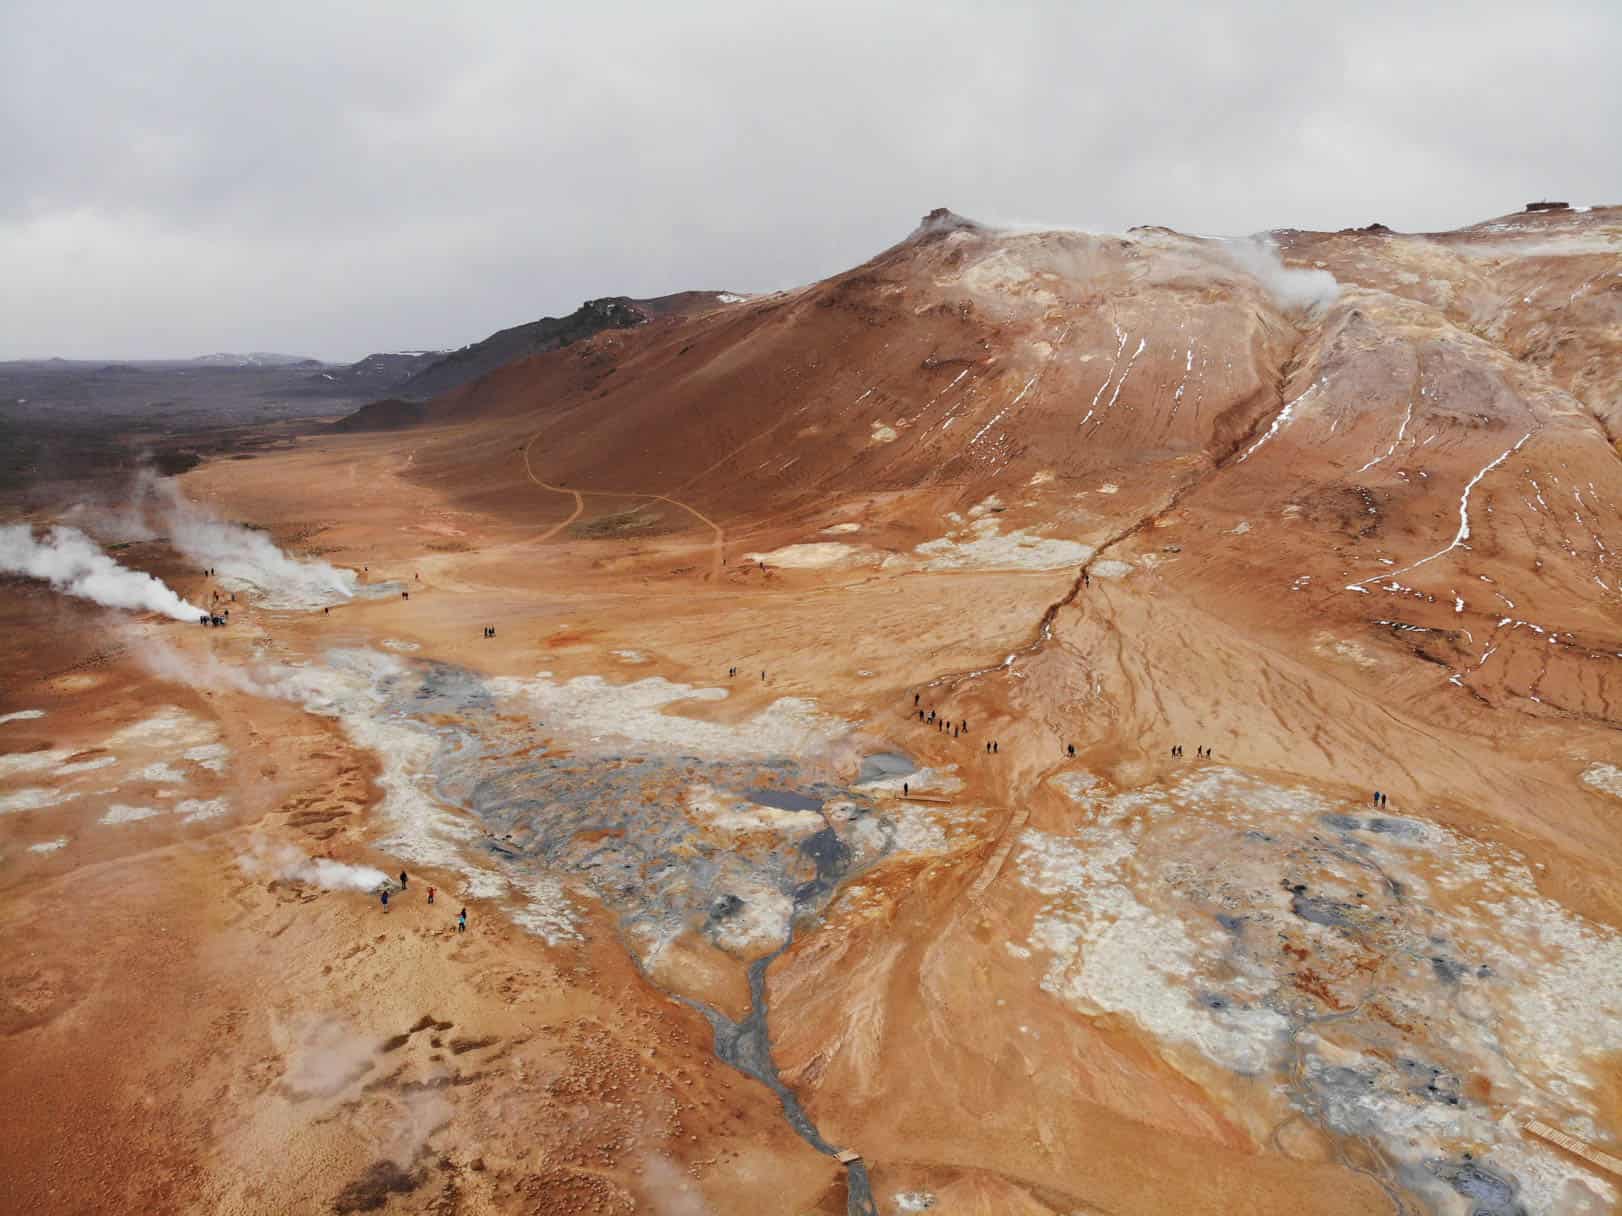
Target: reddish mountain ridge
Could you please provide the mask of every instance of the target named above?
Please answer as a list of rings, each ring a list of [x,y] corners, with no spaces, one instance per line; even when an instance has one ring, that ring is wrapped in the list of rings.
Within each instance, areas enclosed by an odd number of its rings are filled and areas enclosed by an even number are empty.
[[[903,243],[827,282],[610,333],[510,366],[429,405],[419,474],[482,507],[511,503],[528,474],[509,454],[525,443],[536,475],[565,486],[678,496],[713,517],[816,521],[853,495],[885,500],[863,539],[896,561],[917,560],[911,545],[949,531],[950,516],[992,496],[1003,534],[1025,530],[1110,553],[1169,512],[1222,543],[1221,585],[1286,598],[1310,615],[1389,621],[1402,645],[1441,669],[1436,677],[1490,698],[1510,691],[1608,721],[1615,697],[1617,530],[1614,441],[1622,418],[1622,208],[1528,212],[1442,234],[1279,232],[1276,258],[1256,243],[1195,238],[1152,227],[1113,237],[1076,232],[1002,232],[936,211]]]

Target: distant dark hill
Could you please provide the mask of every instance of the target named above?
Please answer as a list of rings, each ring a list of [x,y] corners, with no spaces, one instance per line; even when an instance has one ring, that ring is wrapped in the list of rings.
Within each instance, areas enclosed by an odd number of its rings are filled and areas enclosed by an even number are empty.
[[[511,363],[564,347],[607,330],[632,328],[660,318],[704,312],[742,301],[742,297],[722,292],[690,291],[649,299],[609,297],[588,301],[567,317],[549,317],[507,329],[453,352],[411,352],[375,354],[345,368],[327,369],[312,379],[312,388],[324,392],[373,392],[389,394],[338,423],[333,429],[344,431],[395,429],[421,422],[424,412],[407,407],[465,386]]]
[[[648,300],[608,297],[585,302],[578,310],[562,318],[550,317],[500,331],[483,340],[448,354],[395,387],[394,395],[422,400],[459,388],[509,363],[557,349],[609,329],[630,328],[659,317],[711,309],[733,298],[712,292],[687,292]]]
[[[373,353],[352,364],[325,368],[310,378],[311,389],[320,393],[351,393],[367,395],[389,392],[439,361],[447,353],[440,350]]]
[[[395,430],[415,425],[424,419],[426,408],[423,403],[395,398],[388,398],[370,403],[332,425],[331,430],[344,433]]]

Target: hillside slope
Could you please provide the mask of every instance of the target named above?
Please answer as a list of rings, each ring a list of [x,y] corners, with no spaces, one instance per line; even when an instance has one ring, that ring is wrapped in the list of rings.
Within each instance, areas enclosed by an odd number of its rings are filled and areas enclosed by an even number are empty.
[[[1612,460],[1610,430],[1621,409],[1617,210],[1527,214],[1447,235],[1279,233],[1288,272],[1252,246],[1142,229],[1120,238],[1065,232],[1006,234],[937,214],[906,241],[857,269],[809,287],[631,331],[605,332],[562,351],[510,364],[428,406],[426,421],[456,427],[454,439],[424,445],[419,474],[486,503],[508,495],[527,479],[522,464],[494,455],[534,439],[533,466],[557,483],[687,496],[711,514],[819,508],[845,492],[898,494],[960,510],[996,491],[1009,498],[1004,515],[1037,520],[1095,546],[1200,484],[1213,509],[1249,510],[1290,489],[1314,500],[1299,510],[1367,514],[1369,494],[1384,535],[1408,528],[1417,551],[1386,554],[1396,566],[1417,558],[1474,473],[1514,445],[1524,485],[1551,461],[1585,487],[1596,461]],[[1557,546],[1563,578],[1616,583],[1572,556],[1579,536]],[[1577,528],[1573,514],[1545,512],[1544,529]]]

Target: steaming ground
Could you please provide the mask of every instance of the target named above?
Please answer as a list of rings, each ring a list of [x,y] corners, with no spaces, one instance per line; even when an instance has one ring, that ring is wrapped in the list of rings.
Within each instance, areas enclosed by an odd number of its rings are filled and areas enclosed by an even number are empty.
[[[79,529],[87,529],[104,542],[123,546],[160,540],[195,571],[208,571],[215,588],[230,597],[240,592],[263,608],[298,611],[328,607],[357,597],[396,595],[403,588],[395,583],[365,585],[353,570],[339,568],[319,559],[291,557],[262,532],[221,518],[186,498],[174,481],[142,470],[117,497],[116,505],[75,504],[62,514],[63,521],[38,537],[27,526],[17,525],[0,530],[0,571],[47,581],[58,590],[112,608],[158,612],[177,620],[196,620],[205,610],[185,601],[152,575],[122,566]]]
[[[265,534],[219,518],[185,498],[171,479],[142,478],[136,482],[134,508],[145,511],[157,530],[194,569],[213,569],[222,588],[243,592],[267,608],[310,609],[341,602],[356,595],[360,584],[355,571],[339,569],[321,560],[292,558],[279,548]]]
[[[0,529],[0,572],[45,581],[58,591],[108,607],[134,611],[156,612],[176,620],[195,621],[204,611],[187,602],[153,576],[121,566],[88,537],[73,528],[58,526],[38,535],[28,525],[12,525]]]

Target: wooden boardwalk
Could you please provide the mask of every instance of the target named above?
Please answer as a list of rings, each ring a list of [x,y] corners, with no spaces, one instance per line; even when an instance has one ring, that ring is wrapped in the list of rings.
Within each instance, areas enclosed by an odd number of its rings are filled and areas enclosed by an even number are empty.
[[[1538,1120],[1530,1120],[1524,1125],[1525,1131],[1562,1148],[1595,1166],[1622,1179],[1622,1160],[1602,1151],[1571,1135]]]
[[[995,850],[968,891],[969,899],[978,904],[986,891],[999,874],[1017,840],[1019,834],[1029,817],[1028,809],[1021,808],[1012,812]]]

